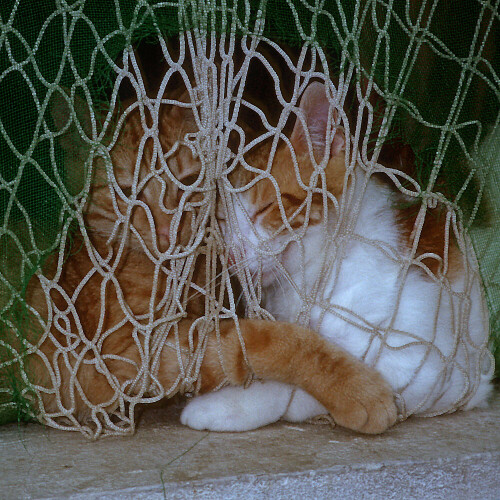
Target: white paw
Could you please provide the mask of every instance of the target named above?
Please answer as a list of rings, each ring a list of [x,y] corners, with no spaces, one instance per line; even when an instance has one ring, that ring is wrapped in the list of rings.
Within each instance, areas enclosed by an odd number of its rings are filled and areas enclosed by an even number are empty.
[[[190,400],[182,412],[180,418],[182,424],[197,430],[226,431],[238,431],[247,430],[241,417],[234,406],[227,402],[221,402],[219,397],[212,397],[218,394],[216,393],[198,396]]]
[[[193,398],[186,406],[180,415],[181,423],[197,430],[226,431],[231,432],[251,430],[277,421],[283,414],[288,403],[291,390],[287,386],[273,382],[255,382],[246,389],[239,387],[227,387],[215,392]]]

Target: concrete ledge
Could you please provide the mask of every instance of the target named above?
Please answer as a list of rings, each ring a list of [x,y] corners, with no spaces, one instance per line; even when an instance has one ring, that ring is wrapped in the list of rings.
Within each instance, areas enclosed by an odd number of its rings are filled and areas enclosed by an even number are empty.
[[[2,498],[83,498],[87,499],[130,498],[138,499],[163,498],[227,498],[318,499],[349,498],[423,498],[500,499],[500,396],[498,390],[490,408],[428,419],[411,419],[398,425],[381,436],[363,437],[339,428],[332,429],[326,425],[280,423],[247,433],[222,434],[193,431],[178,424],[178,408],[171,406],[145,412],[136,434],[129,437],[106,438],[91,443],[77,433],[67,433],[35,425],[20,426],[11,425],[0,428],[0,488]]]

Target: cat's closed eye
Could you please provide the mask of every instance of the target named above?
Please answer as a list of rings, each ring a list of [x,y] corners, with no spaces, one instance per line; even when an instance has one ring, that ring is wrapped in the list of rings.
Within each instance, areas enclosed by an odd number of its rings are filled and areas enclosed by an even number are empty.
[[[198,174],[191,174],[179,180],[183,183],[183,184],[189,186],[195,183],[197,180],[199,176]]]
[[[259,208],[253,215],[251,219],[253,221],[257,220],[255,219],[261,215],[262,215],[272,207],[275,203],[276,202],[272,201],[268,203]]]

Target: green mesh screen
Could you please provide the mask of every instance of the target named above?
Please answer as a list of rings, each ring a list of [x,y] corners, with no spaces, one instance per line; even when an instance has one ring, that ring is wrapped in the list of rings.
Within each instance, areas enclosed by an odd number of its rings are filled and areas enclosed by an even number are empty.
[[[70,240],[82,205],[81,179],[67,170],[50,110],[53,93],[69,91],[84,98],[91,109],[107,108],[121,53],[141,43],[154,45],[158,40],[173,38],[187,30],[209,37],[213,33],[255,34],[296,48],[306,44],[321,46],[329,58],[330,75],[337,77],[347,73],[369,97],[365,100],[373,107],[374,132],[366,136],[370,149],[383,159],[407,159],[416,165],[416,177],[424,193],[438,192],[456,208],[473,241],[489,306],[493,351],[500,354],[500,79],[499,74],[500,2],[470,0],[459,4],[450,0],[392,2],[380,0],[315,2],[311,0],[227,1],[188,0],[179,2],[78,0],[8,1],[0,2],[0,95],[2,104],[0,118],[0,423],[32,418],[34,413],[29,360],[42,329],[40,320],[30,307],[27,291],[34,273],[43,272],[45,260],[59,251],[63,241]]]

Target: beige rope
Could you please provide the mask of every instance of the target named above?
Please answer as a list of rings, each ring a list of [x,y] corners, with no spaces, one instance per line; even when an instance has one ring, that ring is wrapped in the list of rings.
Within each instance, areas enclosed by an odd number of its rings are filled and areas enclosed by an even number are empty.
[[[373,109],[369,99],[372,92],[380,93],[371,71],[364,89],[360,85],[361,64],[343,55],[337,89],[331,80],[327,54],[316,44],[304,43],[296,63],[280,45],[261,36],[264,20],[259,18],[255,28],[260,36],[216,36],[193,30],[180,37],[180,55],[176,59],[161,36],[158,40],[169,68],[155,97],[148,96],[133,49],[125,52],[122,67],[114,66],[116,77],[108,109],[100,126],[93,111],[90,116],[91,131],[79,130],[89,148],[83,194],[63,193],[75,216],[92,268],[69,296],[60,284],[69,242],[69,222],[64,226],[56,248],[58,255],[54,273],[47,277],[40,269],[35,276],[46,297],[46,315],[28,304],[29,315],[42,331],[37,344],[26,345],[27,353],[36,355],[47,369],[50,381],[33,385],[45,424],[61,429],[78,430],[89,437],[130,433],[135,429],[134,408],[141,403],[150,403],[177,392],[192,394],[199,389],[201,364],[206,348],[206,336],[213,330],[219,339],[219,320],[229,318],[237,322],[237,298],[232,288],[231,273],[239,277],[248,315],[272,319],[272,315],[261,307],[262,284],[255,284],[246,265],[240,261],[234,270],[228,265],[226,244],[216,215],[218,199],[226,208],[229,222],[238,233],[233,196],[247,187],[232,187],[226,176],[235,168],[255,169],[246,154],[266,139],[273,140],[266,171],[259,172],[260,178],[270,180],[279,192],[279,187],[269,171],[280,139],[291,147],[285,129],[288,117],[300,116],[299,100],[312,79],[324,81],[332,106],[339,110],[340,124],[329,118],[330,139],[336,126],[344,126],[346,136],[346,188],[340,200],[325,192],[324,203],[334,204],[338,220],[333,231],[325,239],[325,247],[333,250],[325,255],[321,274],[306,292],[293,281],[275,254],[278,271],[301,298],[302,306],[290,320],[309,325],[314,306],[324,309],[318,323],[329,313],[366,332],[366,355],[373,348],[378,352],[370,361],[375,365],[385,350],[404,349],[389,344],[401,295],[411,269],[417,266],[442,288],[436,311],[436,318],[445,300],[452,302],[454,314],[449,326],[455,342],[452,352],[442,353],[430,339],[421,338],[414,332],[403,332],[414,343],[425,346],[427,353],[410,381],[397,393],[402,419],[407,417],[403,392],[414,382],[428,354],[439,354],[443,369],[442,384],[454,366],[458,351],[462,348],[477,365],[466,374],[462,393],[447,411],[463,406],[475,393],[481,373],[481,364],[488,355],[487,340],[477,343],[469,336],[470,295],[480,279],[473,250],[455,204],[432,190],[449,139],[457,132],[459,111],[477,65],[481,60],[485,41],[480,39],[478,20],[475,41],[463,67],[463,77],[445,125],[432,179],[424,190],[405,173],[378,163],[378,156],[398,104],[395,100],[385,108],[380,130],[374,131]],[[330,303],[326,285],[335,263],[344,258],[350,241],[364,241],[355,231],[356,223],[372,173],[384,173],[406,198],[422,201],[413,232],[414,244],[409,256],[381,241],[365,241],[385,258],[399,265],[399,291],[391,323],[383,328],[350,311]],[[153,208],[139,199],[152,178],[165,188],[174,183],[189,195],[201,195],[203,202],[181,204],[177,209],[161,208],[165,214],[174,214],[172,225],[179,224],[183,214],[192,213],[192,233],[188,243],[160,251],[155,240],[151,251],[133,222],[133,208],[141,205],[151,228],[155,226]],[[464,256],[465,282],[462,292],[453,290],[447,279],[432,274],[423,261],[428,255],[417,256],[417,245],[429,208],[439,205],[447,207],[442,275],[449,269],[448,254],[451,240],[455,240]],[[139,247],[155,265],[148,311],[142,315],[134,314],[116,274],[127,254],[132,234],[139,242]],[[116,242],[103,255],[94,245],[85,220],[93,180],[100,174],[109,186],[116,219],[110,239]],[[120,134],[135,108],[139,110],[143,133],[138,142],[135,181],[125,210],[120,209],[124,197],[110,154],[120,146]],[[136,377],[121,385],[104,362],[115,359],[133,363],[118,355],[101,356],[103,342],[127,321],[132,327],[132,336],[141,354]],[[277,125],[272,125],[261,108],[243,99],[250,59],[261,60],[275,84],[272,93],[283,108]],[[168,151],[163,150],[159,136],[159,104],[192,109],[197,131],[178,138]],[[113,414],[102,405],[92,405],[76,377],[80,367],[93,364],[115,390]],[[99,321],[94,337],[88,339],[74,305],[92,278],[101,276]],[[425,32],[429,38],[432,13],[422,17],[427,2],[423,2],[418,18],[411,27],[409,48],[393,91],[402,94]],[[172,172],[174,159],[181,147],[189,147],[200,163],[201,180],[195,187],[182,185]],[[193,293],[204,297],[206,313],[192,324],[189,335],[203,340],[184,349],[180,344],[178,324]],[[162,387],[158,379],[159,357],[165,345],[176,351],[181,373],[171,387]],[[245,143],[245,132],[237,120],[239,107],[252,109],[260,117],[265,134]],[[280,76],[261,48],[268,46],[278,55],[295,79],[291,99],[282,93]],[[122,323],[106,329],[106,290],[111,287],[124,314]],[[137,101],[115,118],[121,80],[129,80],[137,93]],[[189,95],[189,103],[163,96],[163,91],[174,74],[181,75]],[[302,239],[306,226],[294,231],[285,217],[282,224],[302,252],[301,282],[309,280]],[[356,122],[350,124],[344,108],[349,88],[355,88],[359,105]],[[194,266],[202,252],[206,259],[206,287],[192,282]],[[375,44],[375,56],[385,44],[392,2],[388,2],[387,14],[380,25]],[[79,422],[73,413],[77,394],[89,407],[89,419]],[[321,191],[321,170],[325,164],[319,164],[309,185],[301,186],[310,193]],[[31,258],[13,231],[4,231],[18,250],[24,264]],[[51,393],[59,397],[56,411],[43,408],[42,394]],[[7,286],[11,297],[0,305],[8,308],[19,294],[2,274],[2,286]],[[239,134],[244,145],[234,152],[228,146],[231,130]],[[58,394],[63,384],[69,384],[70,405],[65,406]],[[58,347],[50,360],[39,348],[46,341]],[[369,151],[367,137],[376,132],[380,140],[374,151]],[[241,50],[245,57],[240,70],[234,67],[234,53]],[[63,380],[58,361],[72,374],[68,382]],[[183,62],[193,60],[193,79],[189,76]],[[147,158],[146,146],[149,140],[154,143],[152,160]],[[146,175],[139,179],[141,163],[150,162]],[[300,180],[300,170],[296,155],[292,155],[296,177]],[[33,249],[38,246],[25,212]],[[90,96],[83,81],[77,84],[86,94],[91,109]],[[59,343],[56,330],[67,340],[67,346]],[[262,253],[273,253],[262,240]],[[72,111],[73,123],[79,123],[76,109]],[[64,306],[56,306],[53,296],[57,295]],[[105,166],[102,172],[95,166],[100,160]],[[160,281],[167,282],[161,293]],[[225,359],[219,349],[222,367]],[[241,343],[245,354],[242,336],[238,328]],[[431,397],[440,398],[439,390]]]

